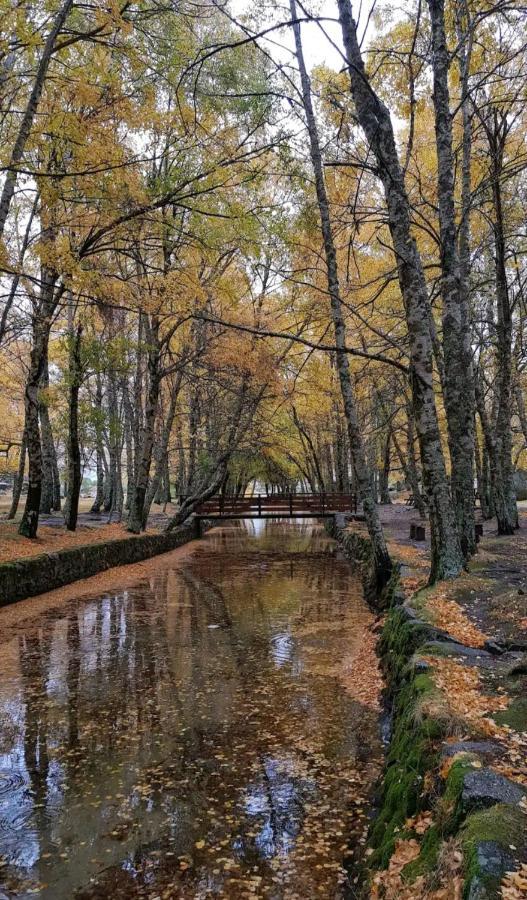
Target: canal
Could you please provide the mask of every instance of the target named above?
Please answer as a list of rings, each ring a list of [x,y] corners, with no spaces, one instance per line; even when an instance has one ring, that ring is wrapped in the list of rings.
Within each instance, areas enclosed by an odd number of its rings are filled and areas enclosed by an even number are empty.
[[[294,523],[244,521],[212,530],[182,558],[152,568],[149,575],[131,586],[76,599],[73,585],[70,601],[23,617],[0,624],[0,898],[38,897],[47,900],[208,898],[337,899],[355,895],[349,861],[363,842],[380,761],[378,686],[372,616],[363,599],[360,583],[321,526],[298,520]]]

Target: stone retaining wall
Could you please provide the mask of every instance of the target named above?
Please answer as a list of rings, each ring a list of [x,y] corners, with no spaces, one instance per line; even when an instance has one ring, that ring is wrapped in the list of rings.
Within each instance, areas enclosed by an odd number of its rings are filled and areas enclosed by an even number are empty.
[[[81,579],[87,578],[113,567],[139,562],[157,555],[171,551],[198,537],[196,522],[192,522],[168,533],[148,534],[101,543],[89,544],[16,560],[0,565],[0,606],[4,606],[22,599],[50,591]]]
[[[350,519],[345,514],[337,513],[333,518],[326,520],[326,531],[337,541],[359,575],[362,583],[365,597],[368,603],[377,610],[386,609],[404,600],[404,595],[400,586],[398,566],[394,566],[394,571],[388,583],[383,588],[379,589],[375,567],[371,542],[367,533],[359,530],[347,529]]]
[[[364,897],[369,896],[368,886],[376,871],[386,869],[398,840],[419,840],[420,855],[402,869],[401,875],[407,890],[411,891],[413,882],[422,886],[422,877],[432,877],[440,864],[440,849],[453,838],[463,854],[464,885],[463,896],[467,900],[498,900],[503,874],[512,867],[509,847],[527,846],[525,818],[519,803],[527,803],[527,793],[524,788],[488,767],[496,750],[491,741],[453,740],[448,715],[448,696],[443,695],[434,680],[432,668],[424,657],[434,655],[491,656],[488,650],[470,648],[457,642],[446,632],[424,621],[405,598],[397,573],[386,596],[380,599],[387,613],[378,648],[386,683],[385,695],[391,714],[391,733],[384,772],[378,790],[378,810],[369,832],[363,875]],[[371,550],[367,536],[345,529],[346,523],[337,521],[329,529],[361,576],[366,587],[372,588]],[[411,818],[426,810],[433,816],[433,822],[423,837],[412,831]],[[453,757],[453,762],[448,769],[444,761]],[[379,609],[379,597],[372,604]]]

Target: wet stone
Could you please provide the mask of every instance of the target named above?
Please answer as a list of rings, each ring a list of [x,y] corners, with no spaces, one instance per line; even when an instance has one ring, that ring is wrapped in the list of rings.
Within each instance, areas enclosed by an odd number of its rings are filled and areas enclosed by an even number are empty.
[[[447,654],[450,656],[460,657],[468,661],[475,661],[478,665],[486,661],[493,664],[493,660],[489,653],[479,648],[473,648],[463,644],[451,640],[449,641],[431,641],[427,642],[426,647],[438,650],[443,654]]]
[[[490,758],[498,755],[503,750],[498,743],[489,741],[457,741],[459,742],[444,744],[442,748],[442,756],[447,758],[455,755],[458,753],[472,753]]]
[[[527,790],[518,784],[497,773],[490,769],[481,769],[465,775],[461,800],[465,811],[488,807],[498,803],[503,803],[516,806],[527,794]]]
[[[494,900],[496,893],[495,889],[487,886],[489,879],[495,883],[500,881],[505,872],[514,869],[514,861],[510,854],[496,841],[482,841],[477,844],[475,849],[478,874],[472,881],[467,896],[467,900]]]
[[[413,669],[416,674],[421,674],[430,671],[432,668],[431,664],[426,660],[420,656],[415,655],[412,660],[412,665]]]

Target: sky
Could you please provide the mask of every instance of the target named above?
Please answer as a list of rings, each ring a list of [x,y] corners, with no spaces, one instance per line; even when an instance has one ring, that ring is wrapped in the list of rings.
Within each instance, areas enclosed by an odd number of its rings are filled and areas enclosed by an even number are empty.
[[[332,44],[333,41],[337,46],[341,47],[341,39],[340,28],[337,21],[323,23],[323,28],[328,33],[330,40],[326,38],[320,27],[315,23],[302,25],[302,36],[306,63],[309,69],[317,65],[324,64],[339,70],[342,66],[342,56]],[[281,44],[292,49],[294,45],[291,30],[278,34],[272,34],[272,42],[267,43],[268,48],[272,53],[274,58],[282,57],[288,59],[287,49],[281,52],[277,44]],[[302,0],[309,9],[317,12],[319,16],[337,19],[337,5],[336,0],[319,0],[316,4],[307,0]],[[245,12],[254,12],[254,0],[232,0],[230,7],[235,15],[241,15]],[[287,21],[290,17],[288,5],[287,1],[272,3],[275,10],[279,10],[282,20]]]

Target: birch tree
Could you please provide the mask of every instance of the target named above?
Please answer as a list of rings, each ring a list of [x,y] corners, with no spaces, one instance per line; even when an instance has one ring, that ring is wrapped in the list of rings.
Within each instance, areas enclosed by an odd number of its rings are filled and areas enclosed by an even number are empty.
[[[424,483],[428,502],[432,542],[431,580],[456,576],[462,569],[463,559],[442,447],[434,390],[433,350],[429,327],[430,307],[426,281],[421,258],[411,228],[411,210],[397,148],[389,110],[376,93],[367,74],[357,36],[357,29],[349,0],[338,0],[339,15],[352,92],[358,119],[370,146],[385,193],[389,228],[397,263],[398,275],[405,310],[409,336],[413,408],[420,449]]]
[[[296,51],[301,83],[302,97],[309,139],[310,155],[313,170],[327,272],[327,284],[335,337],[336,351],[335,355],[347,426],[350,451],[357,485],[373,548],[378,583],[381,587],[388,581],[392,566],[379,516],[360,432],[357,410],[346,347],[346,329],[342,309],[336,251],[332,231],[330,207],[324,177],[322,157],[312,99],[310,82],[305,63],[295,0],[290,0],[290,7]]]

